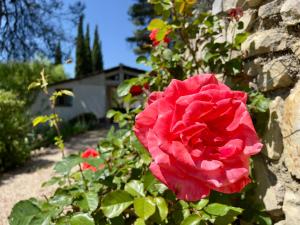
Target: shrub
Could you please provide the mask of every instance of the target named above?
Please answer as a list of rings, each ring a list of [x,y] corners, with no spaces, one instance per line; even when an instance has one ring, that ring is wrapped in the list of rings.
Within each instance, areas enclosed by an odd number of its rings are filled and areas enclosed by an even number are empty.
[[[29,156],[30,152],[26,135],[28,130],[28,119],[25,114],[24,103],[23,101],[17,100],[17,95],[11,92],[5,91],[0,89],[0,170],[8,169],[16,166],[24,162]]]

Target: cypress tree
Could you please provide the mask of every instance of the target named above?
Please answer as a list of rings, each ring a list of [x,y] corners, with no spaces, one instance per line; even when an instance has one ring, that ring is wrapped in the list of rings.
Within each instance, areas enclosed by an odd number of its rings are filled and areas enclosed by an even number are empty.
[[[96,72],[102,72],[103,70],[103,59],[102,55],[101,42],[99,38],[98,29],[98,28],[96,25],[94,36],[93,48],[92,53],[92,57],[93,71]]]
[[[93,72],[92,58],[90,44],[90,36],[89,25],[87,25],[85,39],[85,47],[86,59],[85,74],[89,75],[90,74]]]
[[[86,72],[86,57],[85,44],[83,30],[83,22],[84,16],[82,15],[81,14],[78,26],[78,31],[76,41],[76,60],[75,73],[75,77],[78,78],[83,77]]]
[[[55,49],[55,53],[54,57],[55,57],[54,61],[54,65],[58,65],[62,64],[62,56],[61,45],[59,41]]]

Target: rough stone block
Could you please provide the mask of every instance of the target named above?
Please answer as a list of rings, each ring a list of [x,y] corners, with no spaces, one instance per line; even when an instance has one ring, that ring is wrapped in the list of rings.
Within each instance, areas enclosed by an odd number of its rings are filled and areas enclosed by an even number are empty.
[[[278,96],[272,101],[271,101],[269,109],[269,119],[263,140],[264,146],[263,153],[270,159],[275,160],[279,160],[281,156],[283,149],[283,140],[280,125],[279,125],[282,120],[283,108],[284,102],[282,98]]]
[[[289,172],[293,175],[298,179],[300,179],[300,80],[298,82],[285,101],[284,108],[284,112],[282,121],[281,125],[284,145],[284,153],[283,153],[285,161],[286,166]]]
[[[288,225],[299,225],[300,221],[300,193],[289,190],[287,190],[284,197],[283,210],[285,214],[285,224]]]
[[[300,23],[300,0],[286,0],[282,6],[280,12],[283,20],[286,25],[295,25],[299,23]]]
[[[247,40],[242,44],[242,51],[246,53],[249,57],[272,52],[281,51],[287,49],[287,43],[289,36],[289,35],[282,30],[280,29],[272,29],[270,30],[260,31],[253,34],[249,36]]]
[[[272,16],[280,13],[282,2],[282,0],[274,0],[276,1],[272,1],[266,4],[261,6],[258,11],[258,15],[261,19],[265,19]]]
[[[262,73],[258,75],[257,81],[259,90],[263,91],[264,92],[274,90],[280,88],[288,87],[293,84],[293,81],[291,77],[292,72],[290,71],[294,70],[292,69],[297,70],[297,63],[287,56],[283,56],[272,60],[263,66]]]

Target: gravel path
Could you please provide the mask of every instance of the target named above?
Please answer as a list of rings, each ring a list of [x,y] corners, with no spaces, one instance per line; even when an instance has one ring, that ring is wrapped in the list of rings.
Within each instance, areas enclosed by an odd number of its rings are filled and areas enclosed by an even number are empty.
[[[30,198],[31,197],[36,197],[41,198],[45,195],[49,195],[54,189],[54,187],[48,187],[42,188],[40,184],[50,179],[54,175],[53,168],[54,163],[61,160],[61,154],[58,149],[52,148],[47,148],[35,152],[31,160],[22,167],[15,170],[0,175],[0,225],[8,225],[7,217],[9,216],[11,210],[15,203],[21,200]],[[87,147],[96,147],[100,138],[105,136],[107,130],[103,129],[104,130],[90,131],[72,138],[67,142],[65,144],[67,154],[74,151],[83,150]]]

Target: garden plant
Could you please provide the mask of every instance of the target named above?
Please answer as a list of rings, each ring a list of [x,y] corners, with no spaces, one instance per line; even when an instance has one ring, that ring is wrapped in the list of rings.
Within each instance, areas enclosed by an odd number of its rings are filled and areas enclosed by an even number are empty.
[[[123,101],[125,112],[110,110],[106,116],[113,119],[119,126],[111,128],[106,138],[100,141],[97,149],[88,149],[76,155],[65,156],[53,167],[57,175],[42,186],[57,185],[54,194],[41,199],[33,198],[17,203],[12,210],[9,220],[11,225],[34,225],[63,224],[78,225],[127,224],[142,225],[146,224],[195,225],[214,224],[218,225],[241,224],[249,224],[272,225],[271,220],[254,194],[256,185],[250,157],[260,152],[262,145],[250,117],[268,111],[268,100],[260,93],[251,89],[243,81],[243,54],[240,50],[241,43],[247,39],[247,33],[243,31],[243,24],[240,20],[242,9],[233,9],[225,15],[216,16],[206,12],[199,12],[197,0],[151,0],[158,17],[152,20],[148,27],[152,44],[151,55],[138,57],[137,62],[147,64],[152,70],[138,77],[127,80],[118,87],[117,94]],[[226,38],[225,30],[229,23],[235,25],[236,31],[231,38]],[[57,116],[52,115],[53,119],[44,116],[34,119],[34,123],[51,121],[58,122]],[[63,150],[62,139],[58,134],[58,144]]]

